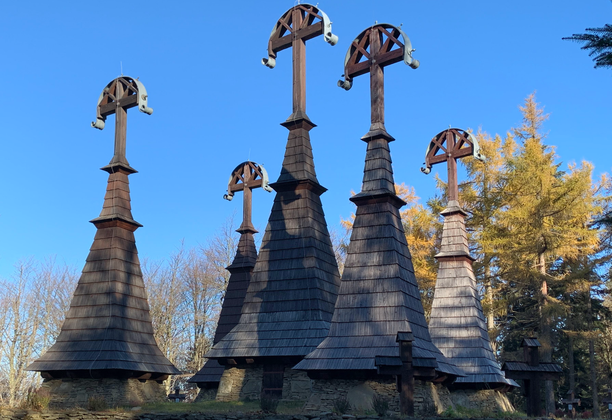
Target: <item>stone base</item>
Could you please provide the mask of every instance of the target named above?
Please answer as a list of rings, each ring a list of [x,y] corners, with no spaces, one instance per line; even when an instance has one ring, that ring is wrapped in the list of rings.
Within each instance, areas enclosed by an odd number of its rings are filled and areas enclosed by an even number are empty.
[[[217,395],[217,388],[200,388],[194,402],[208,401],[215,400]]]
[[[44,380],[41,386],[49,391],[51,400],[48,408],[57,409],[68,409],[78,407],[87,408],[91,397],[103,398],[108,408],[131,406],[137,406],[148,403],[167,401],[166,388],[154,381],[141,382],[136,379],[95,379],[75,378],[73,379],[58,379]]]
[[[350,380],[336,379],[324,380],[318,379],[313,381],[313,390],[304,410],[319,411],[334,411],[334,401],[345,398],[350,404],[352,414],[368,414],[374,412],[372,405],[374,395],[380,395],[389,402],[389,411],[399,415],[400,410],[399,395],[396,388],[395,380],[391,379],[385,380]],[[415,391],[414,395],[415,409],[415,416],[424,417],[434,416],[443,412],[452,406],[449,390],[445,386],[415,381]]]
[[[260,364],[249,364],[245,365],[239,365],[232,367],[226,367],[220,381],[216,399],[218,401],[259,400],[261,396],[263,372],[263,366]],[[308,377],[305,372],[293,370],[288,365],[284,372],[282,398],[283,401],[306,401],[309,397],[311,393],[311,381]]]
[[[491,413],[503,411],[506,412],[513,412],[515,411],[506,394],[495,390],[471,390],[455,390],[450,393],[450,397],[453,404],[456,407],[460,406],[466,408],[479,410],[484,413]]]

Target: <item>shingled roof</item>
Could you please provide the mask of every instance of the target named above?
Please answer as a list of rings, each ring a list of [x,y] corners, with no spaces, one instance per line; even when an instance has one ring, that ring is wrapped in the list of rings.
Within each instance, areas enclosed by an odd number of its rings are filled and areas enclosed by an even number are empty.
[[[319,346],[294,368],[314,373],[326,371],[334,375],[353,375],[358,371],[367,374],[376,373],[375,360],[377,356],[398,358],[397,333],[403,331],[412,331],[414,339],[413,346],[413,362],[415,367],[435,366],[438,372],[456,377],[462,374],[434,345],[431,341],[399,211],[405,202],[398,198],[395,191],[389,144],[394,139],[383,130],[371,131],[362,139],[368,143],[363,180],[362,191],[350,199],[357,205],[357,209],[335,310],[328,336]]]
[[[327,334],[333,311],[339,285],[339,274],[321,204],[320,195],[327,190],[318,183],[315,171],[309,132],[315,126],[302,111],[293,114],[283,125],[290,131],[280,177],[272,186],[276,195],[244,303],[239,323],[208,352],[206,357],[215,359],[290,356],[302,357],[314,349]]]
[[[40,371],[47,377],[78,376],[113,377],[118,374],[123,377],[138,377],[142,379],[165,379],[167,375],[180,373],[158,348],[154,336],[147,298],[133,232],[141,225],[133,219],[131,212],[128,175],[137,172],[126,163],[112,163],[102,169],[110,173],[102,212],[99,217],[91,221],[97,228],[96,235],[63,325],[55,344],[41,357],[29,366],[27,370]]]
[[[241,233],[236,255],[232,263],[227,269],[230,273],[230,277],[228,283],[214,338],[213,344],[217,343],[238,324],[240,317],[243,304],[250,281],[252,276],[252,272],[256,262],[257,254],[253,234],[257,231],[246,228],[237,230]],[[207,386],[211,386],[219,383],[224,370],[224,368],[217,360],[209,359],[202,368],[192,377],[187,381],[191,383],[198,383],[199,387]]]
[[[433,342],[448,358],[465,372],[467,376],[458,378],[453,387],[470,387],[479,386],[488,388],[498,386],[518,386],[515,381],[506,378],[494,356],[491,345],[472,267],[472,258],[469,251],[464,218],[466,213],[461,209],[457,201],[452,200],[441,214],[445,216],[440,253],[436,255],[439,263],[437,279],[429,324],[429,329]]]

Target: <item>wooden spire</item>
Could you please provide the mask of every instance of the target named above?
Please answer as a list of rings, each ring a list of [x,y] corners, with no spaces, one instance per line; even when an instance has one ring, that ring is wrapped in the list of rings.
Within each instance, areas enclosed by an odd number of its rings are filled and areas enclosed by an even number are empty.
[[[306,117],[305,109],[305,41],[322,34],[325,40],[333,45],[337,38],[332,34],[329,19],[320,9],[308,4],[300,4],[288,10],[275,25],[269,40],[269,57],[261,61],[270,68],[275,66],[277,52],[293,46],[293,111],[288,120],[281,124],[290,131],[280,177],[271,187],[277,192],[264,235],[238,325],[210,350],[206,357],[218,359],[223,363],[230,361],[243,362],[247,359],[269,363],[293,363],[314,349],[327,334],[339,285],[339,274],[319,195],[327,190],[319,184],[315,171],[309,132],[315,125]]]
[[[338,84],[350,90],[353,77],[370,72],[371,102],[372,109],[370,131],[362,138],[367,144],[366,159],[361,193],[351,198],[357,208],[338,297],[328,337],[294,369],[307,370],[310,376],[338,377],[375,376],[377,372],[375,360],[382,357],[396,359],[401,367],[397,338],[399,332],[412,332],[412,365],[415,379],[449,379],[461,375],[461,371],[448,361],[432,343],[429,334],[399,211],[405,203],[395,193],[389,145],[393,139],[387,132],[384,125],[384,67],[402,60],[415,69],[419,63],[411,57],[412,49],[409,39],[399,28],[385,24],[379,24],[366,29],[353,41],[345,62],[345,81]]]
[[[243,200],[243,221],[237,232],[241,233],[235,257],[231,265],[227,267],[230,275],[214,338],[213,344],[217,343],[233,328],[238,324],[245,296],[250,283],[257,256],[253,234],[257,232],[251,223],[252,203],[252,189],[261,187],[271,193],[267,173],[263,166],[251,161],[247,161],[238,165],[232,172],[228,186],[228,193],[223,196],[229,201],[233,200],[234,193],[242,191],[244,195]],[[197,383],[200,388],[213,387],[217,386],[220,381],[224,368],[215,360],[209,359],[205,364],[188,382]]]
[[[469,252],[465,222],[466,214],[458,204],[457,159],[467,156],[473,156],[482,160],[476,139],[464,130],[451,128],[436,135],[430,143],[426,156],[426,166],[422,171],[428,174],[432,165],[446,162],[448,169],[448,207],[441,213],[444,217],[444,223],[440,253],[436,255],[439,265],[437,279],[429,324],[429,328],[433,342],[448,358],[465,372],[467,376],[458,378],[452,386],[456,388],[498,388],[510,386],[519,386],[515,382],[505,377],[494,357],[472,267],[473,259]]]
[[[153,328],[133,232],[141,225],[133,219],[131,211],[128,175],[137,171],[130,167],[125,156],[127,109],[136,106],[148,115],[153,111],[147,107],[147,95],[143,85],[137,80],[123,75],[107,85],[98,102],[98,120],[91,125],[102,130],[106,116],[116,113],[117,119],[115,138],[115,152],[110,164],[101,169],[110,173],[103,208],[99,217],[91,221],[97,228],[96,235],[63,325],[55,344],[40,358],[29,366],[29,370],[40,371],[44,378],[78,377],[107,378],[111,377],[149,379],[162,381],[172,374],[181,373],[160,351],[153,336]]]

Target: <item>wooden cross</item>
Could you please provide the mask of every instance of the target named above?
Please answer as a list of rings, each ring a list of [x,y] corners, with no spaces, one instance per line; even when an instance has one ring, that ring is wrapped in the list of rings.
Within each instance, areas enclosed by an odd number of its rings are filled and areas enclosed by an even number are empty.
[[[576,407],[575,409],[576,403],[579,407],[582,400],[575,398],[575,393],[573,389],[570,389],[567,393],[568,398],[562,399],[561,401],[562,403],[567,405],[568,412],[569,412],[572,419],[576,419]]]
[[[344,74],[345,80],[338,81],[338,86],[348,90],[352,87],[352,79],[363,74],[370,73],[371,111],[371,133],[379,131],[386,132],[384,125],[384,67],[402,61],[414,69],[418,68],[420,62],[412,58],[413,50],[409,39],[400,28],[387,24],[377,24],[365,30],[353,41],[345,59]],[[403,38],[403,43],[399,40]]]
[[[270,36],[268,46],[268,58],[263,58],[262,63],[270,68],[274,68],[276,64],[276,57],[278,52],[291,47],[293,48],[293,114],[297,115],[306,111],[305,53],[305,41],[323,34],[325,41],[334,46],[339,38],[331,33],[331,23],[325,13],[316,7],[308,4],[299,4],[286,12],[277,22]]]
[[[447,162],[448,178],[447,194],[449,203],[458,200],[457,159],[467,156],[473,156],[477,159],[483,161],[484,157],[481,153],[477,140],[469,133],[464,130],[455,128],[450,128],[437,134],[431,141],[427,150],[425,161],[426,166],[420,169],[426,174],[430,173],[432,165]]]
[[[244,195],[243,204],[243,220],[238,232],[243,233],[248,232],[253,233],[257,233],[251,222],[252,213],[252,190],[261,187],[266,191],[271,192],[272,188],[269,185],[268,175],[266,170],[260,165],[254,162],[246,161],[237,166],[232,172],[228,185],[228,193],[223,196],[229,201],[233,200],[234,192],[243,191]]]
[[[92,127],[102,130],[105,125],[106,116],[116,114],[115,134],[114,155],[109,165],[121,164],[130,168],[126,158],[127,109],[137,106],[140,111],[150,115],[152,114],[153,110],[147,106],[148,95],[144,86],[139,80],[126,76],[120,76],[109,83],[104,89],[98,100],[97,113],[97,120],[91,123]]]

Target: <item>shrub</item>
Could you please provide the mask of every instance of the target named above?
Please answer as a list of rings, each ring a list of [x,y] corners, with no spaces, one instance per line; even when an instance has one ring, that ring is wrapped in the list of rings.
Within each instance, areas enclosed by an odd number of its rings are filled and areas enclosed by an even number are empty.
[[[561,409],[556,409],[554,415],[557,418],[563,418],[565,416],[565,412]]]
[[[349,401],[345,398],[338,398],[333,401],[333,412],[337,414],[345,414],[349,411],[351,407]]]
[[[25,403],[25,408],[29,409],[38,410],[47,410],[50,400],[50,394],[48,389],[44,388],[40,388],[35,390],[31,389],[28,392]]]
[[[104,397],[100,396],[91,396],[90,398],[89,396],[87,408],[90,411],[102,411],[107,410],[108,406]]]
[[[389,403],[387,399],[382,396],[378,394],[375,394],[372,401],[372,406],[374,410],[377,414],[378,416],[382,417],[386,415],[388,410],[389,410]]]
[[[593,415],[592,411],[587,410],[582,413],[581,416],[584,419],[588,419],[593,417]]]
[[[268,397],[262,397],[260,400],[260,406],[261,410],[265,413],[276,413],[278,407],[279,401],[279,399],[276,399]]]

